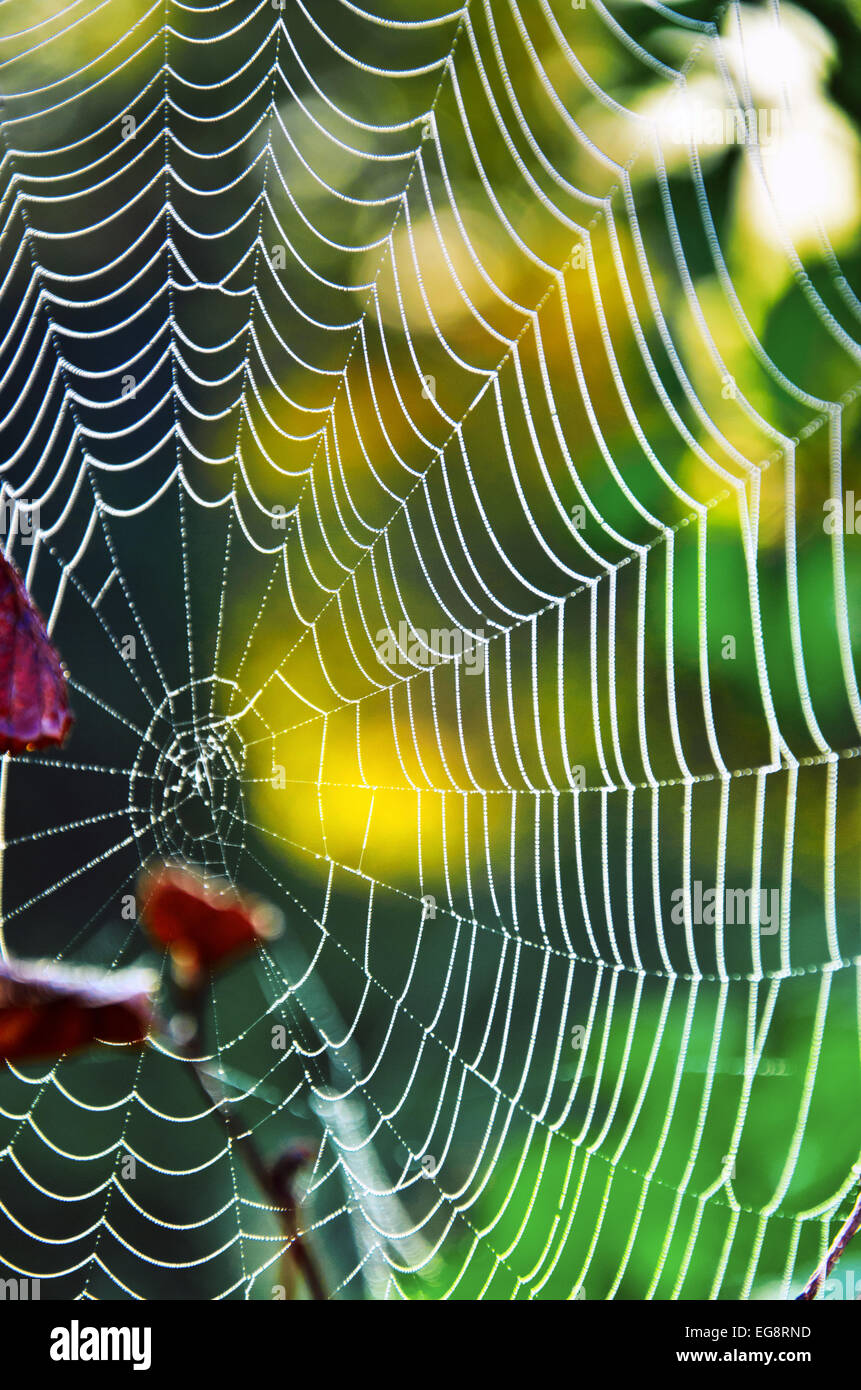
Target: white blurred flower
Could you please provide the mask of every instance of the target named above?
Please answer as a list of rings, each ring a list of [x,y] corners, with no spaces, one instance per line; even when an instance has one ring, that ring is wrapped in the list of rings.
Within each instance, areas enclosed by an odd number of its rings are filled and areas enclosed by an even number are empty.
[[[729,7],[724,17],[721,51],[733,78],[742,88],[749,86],[752,101],[760,105],[782,105],[785,98],[791,103],[820,98],[822,87],[836,58],[836,45],[834,39],[815,18],[790,4],[781,4],[776,11],[769,5],[740,4]]]
[[[830,100],[824,85],[837,54],[834,40],[814,18],[791,5],[781,4],[777,9],[740,5],[727,12],[721,48],[735,83],[760,107],[770,102],[782,110],[776,139],[766,143],[744,162],[738,186],[738,212],[742,224],[754,232],[758,241],[777,247],[789,239],[801,255],[823,250],[823,235],[836,247],[854,238],[861,218],[861,141],[849,120]]]
[[[755,228],[759,239],[779,246],[787,237],[801,255],[822,249],[822,232],[835,247],[845,245],[855,238],[861,216],[861,143],[850,122],[830,102],[811,101],[802,112],[794,112],[791,124],[783,123],[778,140],[760,149],[761,167],[754,157],[745,162],[738,187],[738,211],[743,223]]]
[[[777,6],[740,4],[727,9],[720,39],[702,54],[687,80],[670,95],[665,90],[650,93],[635,104],[636,113],[653,123],[667,168],[674,173],[688,166],[692,146],[705,170],[733,147],[745,148],[736,186],[736,217],[741,236],[775,251],[790,241],[801,256],[822,253],[827,240],[837,249],[853,241],[861,224],[861,141],[852,123],[830,99],[825,84],[838,55],[835,41],[816,19],[789,3]],[[701,71],[707,52],[716,59],[712,71]],[[648,176],[649,161],[644,160],[641,176]]]

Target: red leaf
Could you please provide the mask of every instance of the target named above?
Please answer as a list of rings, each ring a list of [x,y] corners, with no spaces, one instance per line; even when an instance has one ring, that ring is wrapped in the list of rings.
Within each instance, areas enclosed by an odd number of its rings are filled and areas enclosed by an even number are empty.
[[[68,707],[65,673],[58,655],[49,638],[42,618],[32,601],[16,568],[0,552],[0,753],[19,753],[25,750],[63,743],[74,721]]]
[[[231,885],[220,879],[204,880],[199,874],[182,866],[168,864],[145,876],[139,886],[141,915],[153,938],[170,949],[176,963],[189,975],[212,968],[253,949],[261,941],[272,937],[278,930],[278,915],[268,904],[240,895]]]
[[[137,969],[109,972],[67,968],[48,962],[0,961],[0,1058],[11,1060],[56,1056],[84,1048],[93,1043],[142,1043],[146,1039],[152,1018],[151,994],[157,982],[151,972]]]

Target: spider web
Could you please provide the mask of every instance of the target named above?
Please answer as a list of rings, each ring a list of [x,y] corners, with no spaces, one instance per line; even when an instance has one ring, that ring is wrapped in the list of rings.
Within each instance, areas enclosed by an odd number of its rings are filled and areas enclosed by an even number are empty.
[[[175,857],[265,894],[285,915],[284,935],[211,988],[206,1058],[267,1154],[310,1134],[319,1152],[303,1193],[302,1224],[339,1298],[787,1297],[808,1277],[849,1208],[859,1157],[858,699],[850,608],[860,575],[847,528],[825,529],[822,508],[844,496],[843,445],[857,425],[859,307],[822,188],[786,190],[779,155],[825,106],[787,60],[823,29],[791,6],[616,5],[476,0],[449,12],[429,0],[182,3],[178,0],[2,0],[2,494],[6,540],[68,666],[77,726],[65,749],[3,762],[3,930],[8,951],[120,967],[147,955],[131,899],[142,864]],[[271,1297],[285,1237],[164,1037],[145,1050],[6,1069],[0,1085],[0,1254],[6,1274],[39,1279],[43,1297]],[[780,139],[708,143],[694,121],[714,107],[750,132],[767,104],[780,115]],[[795,304],[794,334],[763,312],[759,281],[771,279]],[[763,31],[778,61],[768,104],[757,86]],[[742,924],[726,908],[737,889],[752,907]],[[718,894],[703,921],[701,886]]]

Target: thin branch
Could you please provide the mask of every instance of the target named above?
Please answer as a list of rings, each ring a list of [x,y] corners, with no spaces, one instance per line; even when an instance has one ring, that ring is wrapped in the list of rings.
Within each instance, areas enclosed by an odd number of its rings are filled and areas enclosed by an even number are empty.
[[[211,1075],[204,1070],[201,1059],[203,1036],[203,1009],[205,994],[205,982],[182,988],[184,1004],[194,1022],[194,1031],[181,1049],[199,1088],[226,1131],[229,1140],[244,1159],[250,1172],[276,1209],[287,1241],[285,1257],[289,1255],[304,1278],[312,1299],[316,1301],[327,1301],[326,1288],[313,1256],[298,1227],[298,1204],[293,1188],[293,1178],[298,1170],[310,1156],[309,1152],[300,1146],[288,1150],[273,1167],[266,1162],[251,1133]]]
[[[810,1301],[814,1299],[822,1284],[844,1252],[850,1241],[861,1227],[861,1192],[860,1190],[852,1211],[830,1247],[825,1260],[817,1269],[802,1292],[798,1295],[796,1301]]]

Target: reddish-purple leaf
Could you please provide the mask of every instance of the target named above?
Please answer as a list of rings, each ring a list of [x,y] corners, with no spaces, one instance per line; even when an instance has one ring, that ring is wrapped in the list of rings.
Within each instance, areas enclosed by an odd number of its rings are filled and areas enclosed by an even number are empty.
[[[135,969],[111,972],[69,968],[49,962],[0,960],[0,1059],[17,1060],[58,1056],[84,1048],[94,1043],[142,1043],[147,1037],[153,1014],[151,996],[157,982],[151,971]]]
[[[240,895],[229,883],[213,879],[206,881],[195,872],[183,866],[167,864],[146,875],[139,886],[141,915],[151,934],[158,942],[170,949],[176,963],[185,974],[192,976],[202,970],[210,970],[227,960],[246,953],[278,931],[278,914],[266,903]]]
[[[0,552],[0,753],[14,753],[63,743],[74,721],[68,707],[66,675],[58,654],[51,642],[41,616],[32,601],[17,569]]]

